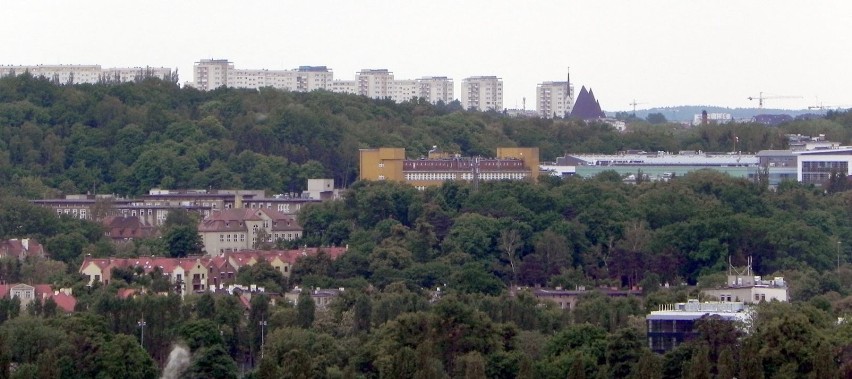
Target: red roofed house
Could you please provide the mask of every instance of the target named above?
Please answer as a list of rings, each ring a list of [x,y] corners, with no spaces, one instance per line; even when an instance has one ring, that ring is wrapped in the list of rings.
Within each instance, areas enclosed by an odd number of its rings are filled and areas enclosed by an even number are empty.
[[[57,308],[62,310],[68,313],[73,312],[76,305],[76,300],[72,295],[70,289],[65,289],[54,291],[50,284],[37,284],[33,286],[21,283],[14,285],[0,285],[0,298],[12,298],[16,297],[20,299],[20,305],[22,310],[26,309],[27,305],[36,299],[40,299],[43,302],[51,297],[57,305]]]
[[[34,239],[30,238],[25,238],[23,239],[11,239],[3,241],[0,241],[0,258],[13,257],[23,260],[29,256],[45,257],[46,253],[44,247]]]
[[[256,246],[260,232],[265,232],[266,240],[260,242],[274,242],[280,239],[289,241],[301,238],[303,230],[294,216],[270,209],[253,208],[232,208],[214,211],[200,223],[198,230],[203,242],[205,250],[208,254],[213,254],[250,249]]]
[[[168,258],[160,257],[122,258],[96,258],[86,257],[81,266],[80,273],[89,277],[88,286],[100,281],[106,285],[111,281],[112,268],[126,268],[141,267],[144,273],[151,273],[158,267],[172,284],[183,284],[182,291],[200,291],[207,290],[207,283],[208,275],[207,262],[211,259],[207,257]]]
[[[106,235],[114,241],[122,241],[145,238],[152,237],[156,232],[156,227],[144,221],[139,217],[130,216],[126,215],[111,216],[105,217],[102,222],[106,229]]]
[[[140,267],[146,273],[152,272],[155,268],[159,268],[172,284],[182,283],[182,292],[209,291],[229,283],[233,283],[240,267],[253,265],[263,259],[268,262],[285,276],[289,277],[293,266],[300,257],[316,255],[320,253],[326,253],[333,261],[347,251],[345,247],[330,247],[328,248],[307,248],[291,250],[259,251],[255,250],[247,251],[227,252],[214,256],[207,256],[180,258],[149,257],[133,258],[97,258],[85,257],[80,269],[81,274],[88,276],[89,280],[88,285],[92,285],[96,282],[109,283],[111,278],[112,269],[117,267],[124,268]]]

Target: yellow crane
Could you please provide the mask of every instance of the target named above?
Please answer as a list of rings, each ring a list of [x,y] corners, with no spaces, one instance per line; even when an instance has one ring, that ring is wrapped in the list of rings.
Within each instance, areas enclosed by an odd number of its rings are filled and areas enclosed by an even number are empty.
[[[753,100],[757,99],[759,103],[759,108],[763,108],[764,100],[771,99],[799,99],[803,96],[796,96],[774,95],[766,95],[762,92],[760,92],[758,97],[749,96],[747,99],[749,100]]]

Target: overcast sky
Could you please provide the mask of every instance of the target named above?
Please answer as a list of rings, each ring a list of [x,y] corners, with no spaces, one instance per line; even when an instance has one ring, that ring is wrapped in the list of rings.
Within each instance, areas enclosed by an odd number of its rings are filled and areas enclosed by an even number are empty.
[[[577,93],[582,85],[592,88],[605,111],[628,110],[634,98],[640,108],[683,105],[758,106],[748,96],[802,96],[798,99],[766,99],[766,107],[801,108],[816,105],[852,107],[852,1],[751,0],[713,0],[461,1],[457,0],[389,1],[306,0],[298,1],[119,1],[5,0],[0,5],[0,64],[99,64],[104,67],[165,66],[179,69],[181,82],[192,80],[192,63],[203,58],[227,58],[238,68],[291,69],[301,65],[324,65],[333,69],[336,79],[352,79],[361,68],[388,68],[400,80],[432,75],[454,78],[457,98],[463,77],[495,74],[504,80],[504,107],[519,109],[525,96],[527,109],[535,108],[536,83],[565,79],[568,66]]]

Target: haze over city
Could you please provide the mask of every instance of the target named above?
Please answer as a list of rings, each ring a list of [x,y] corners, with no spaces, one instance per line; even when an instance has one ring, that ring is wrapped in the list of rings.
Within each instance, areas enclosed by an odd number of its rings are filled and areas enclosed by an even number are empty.
[[[387,68],[402,80],[437,75],[453,77],[457,87],[464,77],[493,74],[504,80],[504,104],[506,108],[534,107],[537,82],[565,80],[569,66],[576,92],[583,86],[593,88],[605,111],[630,110],[634,101],[642,108],[684,105],[710,105],[734,107],[757,107],[756,96],[793,96],[798,98],[766,99],[766,107],[799,109],[811,106],[852,107],[852,76],[845,74],[851,58],[843,49],[852,42],[852,4],[841,1],[765,1],[720,3],[708,1],[600,1],[590,2],[450,1],[440,0],[408,4],[386,1],[330,2],[149,1],[143,6],[103,1],[50,2],[44,1],[13,1],[4,4],[0,27],[5,39],[0,64],[99,64],[105,67],[160,66],[178,68],[181,82],[192,81],[192,64],[202,58],[230,59],[239,68],[291,69],[303,65],[324,65],[334,70],[335,78],[352,79],[362,68]]]

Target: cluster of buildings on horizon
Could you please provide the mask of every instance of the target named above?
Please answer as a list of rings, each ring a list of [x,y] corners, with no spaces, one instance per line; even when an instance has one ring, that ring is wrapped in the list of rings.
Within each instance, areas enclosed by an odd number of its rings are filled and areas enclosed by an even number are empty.
[[[301,66],[291,70],[239,69],[226,59],[203,59],[194,63],[194,80],[184,84],[203,90],[210,90],[224,86],[229,87],[255,89],[270,87],[288,91],[305,92],[319,90],[360,95],[376,99],[389,99],[398,103],[421,98],[432,104],[442,103],[447,104],[456,100],[453,79],[445,76],[426,76],[416,79],[397,79],[389,69],[363,69],[356,73],[355,80],[334,79],[333,71],[326,66]],[[484,111],[504,111],[503,82],[498,76],[486,75],[463,78],[461,85],[460,102],[463,108]],[[569,78],[565,81],[546,81],[538,84],[536,91],[536,115],[546,118],[570,116],[574,103],[574,90]]]
[[[377,99],[389,99],[398,103],[420,98],[432,104],[448,104],[458,100],[463,109],[470,110],[503,112],[508,115],[520,117],[563,118],[569,117],[587,120],[602,120],[624,131],[624,122],[608,118],[602,110],[592,91],[583,88],[577,95],[569,76],[563,81],[544,81],[537,84],[535,110],[526,108],[526,98],[522,98],[522,107],[518,109],[504,107],[503,79],[493,75],[473,76],[462,79],[459,97],[456,96],[454,79],[444,76],[426,76],[415,79],[397,79],[389,69],[363,69],[355,73],[355,79],[335,79],[332,69],[326,66],[300,66],[294,69],[238,69],[229,59],[202,59],[193,63],[193,81],[185,81],[183,85],[207,91],[222,87],[257,89],[267,87],[296,92],[307,92],[318,90],[359,95]],[[99,65],[40,65],[0,65],[0,77],[29,73],[37,77],[45,77],[58,84],[74,84],[119,83],[137,81],[151,76],[178,83],[177,70],[164,67],[126,67],[104,68]],[[752,122],[775,125],[794,120],[822,117],[818,114],[810,113],[794,117],[787,114],[760,114],[752,117],[736,118],[729,112],[705,112],[694,114],[691,122],[680,122],[687,126],[739,122]],[[829,109],[821,106],[808,109]]]
[[[59,84],[80,84],[117,83],[132,82],[144,77],[154,77],[167,80],[177,73],[170,68],[160,67],[135,67],[113,68],[103,68],[99,65],[0,65],[0,77],[18,75],[27,72],[36,77],[45,77]]]
[[[794,181],[821,186],[828,182],[834,172],[852,176],[852,147],[825,140],[825,135],[814,137],[798,135],[788,135],[789,150],[762,150],[757,153],[685,151],[676,153],[630,150],[615,154],[567,154],[553,162],[540,162],[538,147],[498,147],[495,157],[468,157],[442,151],[435,147],[422,157],[407,157],[404,148],[383,147],[359,150],[359,179],[375,181],[389,180],[408,183],[421,190],[451,180],[472,182],[506,180],[536,180],[540,175],[592,177],[605,171],[616,171],[630,183],[645,181],[666,181],[693,171],[708,169],[755,181],[764,180],[771,189],[786,181]]]
[[[469,110],[506,112],[518,116],[538,116],[543,118],[564,117],[571,115],[575,102],[574,89],[569,77],[566,81],[544,81],[536,86],[536,111],[526,110],[526,98],[523,109],[504,109],[503,79],[491,75],[465,77],[461,83],[460,97],[456,97],[454,79],[444,76],[426,76],[416,79],[397,79],[389,69],[364,69],[358,72],[353,80],[335,79],[332,70],[326,66],[301,66],[292,70],[246,69],[236,68],[233,62],[226,59],[202,59],[194,63],[192,81],[186,81],[184,85],[207,91],[222,87],[257,89],[267,87],[296,92],[307,92],[319,90],[360,95],[376,99],[389,99],[396,102],[403,102],[421,98],[433,104],[443,103],[448,104],[458,99],[463,108]],[[141,76],[151,76],[161,78],[173,78],[176,73],[169,68],[136,67],[132,68],[103,68],[99,65],[0,65],[0,77],[28,72],[32,75],[49,78],[60,84],[73,84],[111,82],[127,82],[136,80]]]

